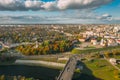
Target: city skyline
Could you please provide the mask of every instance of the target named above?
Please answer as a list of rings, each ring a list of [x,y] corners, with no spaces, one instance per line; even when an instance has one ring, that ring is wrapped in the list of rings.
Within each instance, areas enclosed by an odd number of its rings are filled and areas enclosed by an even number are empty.
[[[114,24],[112,23],[116,24],[120,23],[120,13],[119,15],[120,9],[120,1],[118,0],[0,0],[0,24]]]

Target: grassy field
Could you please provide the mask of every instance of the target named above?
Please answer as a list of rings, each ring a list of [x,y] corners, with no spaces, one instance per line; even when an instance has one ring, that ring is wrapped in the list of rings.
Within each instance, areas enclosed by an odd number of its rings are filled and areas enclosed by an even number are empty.
[[[87,46],[89,47],[84,47],[84,49],[96,49],[96,47],[92,46]]]
[[[74,52],[75,53],[71,52],[74,54],[80,54],[85,53],[83,54],[88,53],[93,53],[103,51],[109,51],[113,49],[120,49],[120,46],[115,46],[111,47],[107,47],[101,48],[89,49],[83,50],[75,49],[76,51],[76,53]],[[73,50],[74,50],[74,49],[73,48]]]
[[[86,67],[88,67],[86,68],[90,70],[89,71],[85,69],[86,70],[82,71],[89,75],[95,75],[93,76],[101,80],[120,80],[120,78],[115,78],[115,76],[114,71],[115,71],[114,67],[105,60],[103,59],[97,59],[92,62],[88,61],[86,61],[84,62]]]

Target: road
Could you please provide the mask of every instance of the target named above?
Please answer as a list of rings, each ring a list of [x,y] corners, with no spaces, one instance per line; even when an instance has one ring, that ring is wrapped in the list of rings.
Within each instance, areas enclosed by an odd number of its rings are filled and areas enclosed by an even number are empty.
[[[72,56],[68,61],[66,65],[62,71],[61,72],[57,79],[58,80],[71,80],[73,76],[76,66],[77,62],[77,57],[76,56]]]

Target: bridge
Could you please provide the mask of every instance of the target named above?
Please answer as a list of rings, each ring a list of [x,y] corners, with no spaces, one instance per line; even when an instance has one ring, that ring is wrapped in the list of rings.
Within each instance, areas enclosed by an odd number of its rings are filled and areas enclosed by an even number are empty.
[[[65,66],[64,68],[59,75],[57,79],[58,80],[72,80],[73,75],[77,64],[78,58],[77,60],[77,56],[72,56],[68,61]]]

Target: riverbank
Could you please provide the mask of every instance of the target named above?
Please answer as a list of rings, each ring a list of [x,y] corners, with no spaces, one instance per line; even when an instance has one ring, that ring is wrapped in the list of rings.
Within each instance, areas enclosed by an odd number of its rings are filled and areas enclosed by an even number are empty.
[[[59,68],[57,69],[61,68],[64,68],[65,64],[61,63],[51,62],[46,61],[42,61],[38,60],[40,61],[34,60],[17,60],[16,59],[15,64],[24,65],[35,65],[33,66],[37,65],[35,66],[41,65],[46,67]]]

